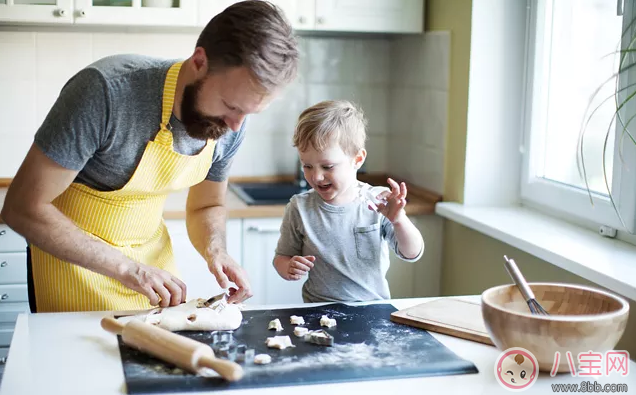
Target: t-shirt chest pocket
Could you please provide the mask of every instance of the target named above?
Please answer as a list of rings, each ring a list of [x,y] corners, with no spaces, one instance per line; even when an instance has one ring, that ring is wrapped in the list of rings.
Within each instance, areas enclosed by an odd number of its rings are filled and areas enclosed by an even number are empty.
[[[354,227],[354,234],[358,259],[373,260],[379,259],[379,249],[378,247],[381,242],[380,230],[381,224],[377,223],[369,226],[359,227]]]

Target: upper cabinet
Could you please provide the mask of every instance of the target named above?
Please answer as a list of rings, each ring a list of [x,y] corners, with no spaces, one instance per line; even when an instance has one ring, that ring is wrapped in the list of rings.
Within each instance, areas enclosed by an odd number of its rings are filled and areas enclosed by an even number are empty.
[[[94,25],[195,27],[202,28],[215,16],[239,0],[0,0],[0,23],[58,24],[62,23],[71,24]],[[283,10],[295,30],[300,31],[399,33],[418,33],[423,31],[424,11],[424,0],[270,0]]]
[[[21,23],[25,22],[34,23],[64,23],[69,24],[73,22],[73,0],[0,0],[0,23]]]
[[[415,33],[423,31],[424,7],[423,0],[317,0],[315,6],[316,30],[333,31],[374,32]]]
[[[74,0],[74,21],[78,24],[121,25],[130,26],[172,26],[181,27],[194,26],[196,19],[196,0]]]

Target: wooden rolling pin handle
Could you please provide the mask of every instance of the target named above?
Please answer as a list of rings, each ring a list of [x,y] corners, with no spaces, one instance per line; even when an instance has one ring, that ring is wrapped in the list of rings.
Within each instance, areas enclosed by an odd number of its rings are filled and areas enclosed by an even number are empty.
[[[198,359],[197,364],[199,368],[206,367],[214,370],[218,373],[225,379],[229,381],[236,381],[240,380],[243,376],[244,372],[241,366],[234,362],[213,357],[204,355]]]
[[[104,317],[101,321],[101,327],[107,331],[116,334],[121,335],[125,325],[116,319],[112,317]]]

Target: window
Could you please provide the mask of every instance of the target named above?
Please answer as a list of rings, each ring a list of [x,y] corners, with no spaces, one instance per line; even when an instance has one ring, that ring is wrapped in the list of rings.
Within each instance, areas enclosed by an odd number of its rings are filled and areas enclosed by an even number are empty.
[[[634,209],[636,205],[636,143],[623,133],[623,125],[630,120],[630,114],[636,114],[636,108],[631,102],[619,112],[622,122],[615,120],[616,101],[620,102],[636,89],[630,87],[629,80],[636,81],[631,69],[616,77],[621,59],[620,49],[630,45],[631,32],[625,34],[621,44],[622,33],[633,27],[629,24],[633,17],[633,0],[530,0],[531,10],[527,44],[525,120],[521,197],[524,204],[543,207],[557,211],[564,215],[634,232]],[[628,128],[636,139],[636,121]],[[612,200],[621,214],[617,216]]]

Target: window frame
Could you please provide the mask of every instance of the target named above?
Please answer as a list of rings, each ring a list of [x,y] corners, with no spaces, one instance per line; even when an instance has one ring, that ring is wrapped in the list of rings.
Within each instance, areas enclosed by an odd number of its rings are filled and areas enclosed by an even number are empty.
[[[525,95],[523,103],[522,138],[522,166],[520,187],[520,196],[521,204],[545,211],[555,212],[567,220],[591,222],[596,225],[603,225],[633,233],[636,226],[636,145],[625,139],[622,149],[622,161],[618,151],[620,147],[620,132],[622,128],[615,126],[615,143],[613,160],[612,195],[616,208],[621,213],[619,218],[609,197],[565,184],[535,176],[543,160],[543,149],[546,133],[534,125],[544,125],[546,94],[543,90],[542,79],[546,77],[547,62],[544,50],[548,37],[545,15],[551,11],[550,6],[555,0],[528,0],[529,20],[526,37],[525,88]],[[624,0],[623,21],[623,32],[627,21],[634,19],[634,0]],[[621,111],[621,116],[624,121],[631,119],[625,114],[636,114],[636,100],[631,100]],[[636,73],[631,68],[621,79],[621,84],[636,80]],[[631,129],[636,129],[636,118],[631,124]],[[621,45],[624,49],[628,43],[624,39]],[[584,120],[573,120],[579,125]],[[542,108],[537,107],[539,103],[544,103]],[[631,173],[626,169],[634,169]],[[631,135],[636,137],[636,132]],[[619,4],[623,1],[617,0]]]

